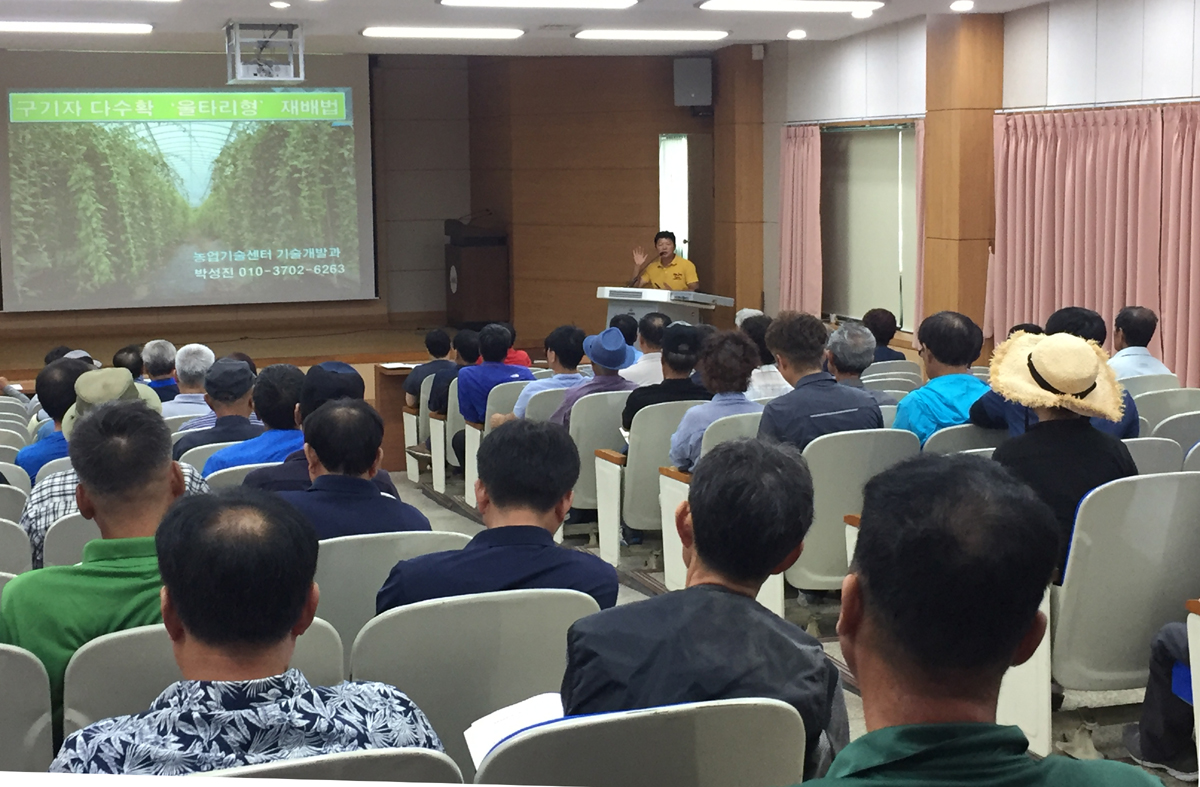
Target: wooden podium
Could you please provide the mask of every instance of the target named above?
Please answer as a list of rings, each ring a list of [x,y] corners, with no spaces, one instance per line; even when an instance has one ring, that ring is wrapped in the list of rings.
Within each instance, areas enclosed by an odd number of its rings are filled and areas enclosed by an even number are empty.
[[[735,299],[696,292],[616,287],[599,287],[596,298],[608,301],[608,323],[619,314],[629,314],[638,319],[652,312],[659,312],[667,315],[673,321],[682,321],[694,324],[701,324],[703,313],[715,310],[717,306],[732,307]]]

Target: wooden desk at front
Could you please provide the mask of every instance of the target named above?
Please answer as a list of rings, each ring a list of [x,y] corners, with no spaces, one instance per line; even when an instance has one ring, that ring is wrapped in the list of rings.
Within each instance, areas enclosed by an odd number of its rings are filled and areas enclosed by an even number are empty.
[[[380,364],[374,366],[375,382],[376,408],[383,419],[385,428],[383,446],[384,455],[383,464],[384,469],[390,472],[404,472],[406,464],[406,448],[408,444],[404,432],[404,424],[405,392],[403,386],[411,371],[410,369],[389,369]]]

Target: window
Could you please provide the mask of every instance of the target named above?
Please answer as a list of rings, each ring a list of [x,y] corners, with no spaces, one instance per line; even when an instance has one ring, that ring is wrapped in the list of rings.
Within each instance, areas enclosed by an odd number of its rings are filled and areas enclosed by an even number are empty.
[[[687,135],[668,134],[659,136],[660,200],[660,229],[673,232],[677,238],[677,254],[689,259],[689,162],[688,139]]]
[[[916,172],[916,134],[912,125],[869,128],[830,128],[822,131],[821,220],[824,283],[822,310],[827,314],[858,319],[871,308],[882,307],[894,312],[903,330],[914,330],[917,251]]]

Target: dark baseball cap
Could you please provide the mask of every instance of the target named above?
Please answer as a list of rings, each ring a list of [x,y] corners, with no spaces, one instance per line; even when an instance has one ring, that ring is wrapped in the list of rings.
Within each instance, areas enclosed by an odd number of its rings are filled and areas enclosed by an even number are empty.
[[[307,373],[300,399],[301,421],[326,402],[343,398],[364,399],[365,391],[365,382],[359,373],[349,364],[337,361],[329,361],[312,366]]]
[[[683,322],[675,322],[665,328],[662,349],[664,353],[688,356],[698,356],[703,339],[701,332],[697,327]]]
[[[205,376],[205,390],[214,400],[229,402],[238,400],[251,390],[255,381],[255,375],[244,361],[226,357],[216,361],[209,368]]]

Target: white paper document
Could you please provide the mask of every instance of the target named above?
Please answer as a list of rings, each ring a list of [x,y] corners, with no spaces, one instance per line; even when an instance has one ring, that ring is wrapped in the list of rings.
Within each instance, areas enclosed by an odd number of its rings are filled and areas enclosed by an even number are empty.
[[[545,693],[498,710],[474,722],[463,734],[474,764],[477,769],[492,749],[512,734],[536,725],[564,717],[560,693]]]
[[[410,369],[415,369],[419,364],[399,362],[380,363],[380,367],[391,370]]]

